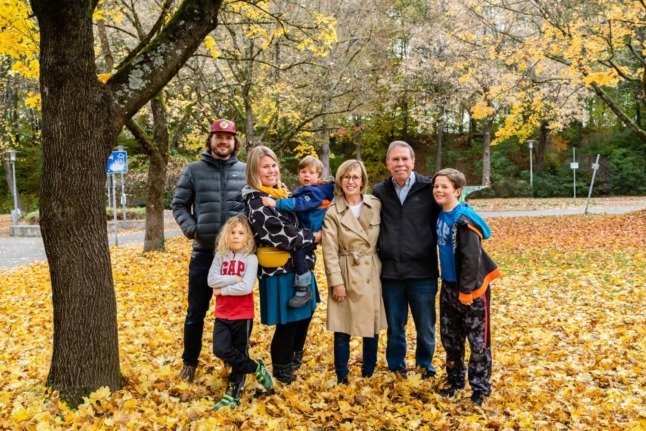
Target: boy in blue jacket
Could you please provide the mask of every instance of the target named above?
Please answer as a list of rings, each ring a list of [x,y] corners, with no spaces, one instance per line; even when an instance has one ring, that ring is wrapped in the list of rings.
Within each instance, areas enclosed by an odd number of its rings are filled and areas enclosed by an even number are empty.
[[[270,197],[263,197],[264,206],[276,207],[279,211],[290,211],[295,212],[301,225],[313,232],[317,232],[321,230],[326,210],[334,196],[334,182],[322,182],[323,165],[320,160],[311,156],[307,156],[298,163],[298,179],[301,186],[294,190],[291,197],[275,200]],[[288,305],[295,308],[309,304],[312,293],[310,287],[312,275],[306,260],[307,253],[314,254],[315,245],[310,249],[295,249],[292,253],[292,258],[296,271],[294,296],[289,300]]]
[[[440,262],[442,284],[440,298],[440,325],[441,341],[447,355],[446,364],[448,387],[440,391],[440,395],[451,398],[465,386],[465,342],[468,338],[471,352],[468,363],[468,379],[473,392],[470,399],[479,406],[491,392],[490,378],[492,365],[490,338],[490,282],[502,275],[495,263],[482,248],[481,241],[490,237],[490,230],[486,223],[469,205],[458,201],[466,181],[464,175],[455,169],[447,168],[436,173],[434,177],[433,196],[442,209],[437,221],[437,239]]]

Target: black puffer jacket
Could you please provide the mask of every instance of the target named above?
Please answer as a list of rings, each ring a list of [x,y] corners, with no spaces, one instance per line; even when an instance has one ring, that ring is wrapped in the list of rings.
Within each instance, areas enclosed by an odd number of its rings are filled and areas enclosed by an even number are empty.
[[[215,249],[215,238],[221,227],[229,217],[243,211],[245,206],[242,200],[241,191],[245,183],[245,171],[246,164],[241,162],[235,157],[225,160],[214,159],[211,155],[205,152],[200,161],[194,162],[185,167],[178,182],[176,192],[171,204],[174,217],[186,237],[194,240],[192,249],[202,251],[210,251]]]
[[[373,187],[373,193],[381,202],[381,221],[378,248],[378,253],[382,263],[381,277],[385,279],[406,279],[435,278],[439,277],[436,243],[436,236],[435,227],[440,208],[434,200],[432,192],[433,188],[432,181],[422,175],[415,173],[415,181],[402,206],[391,177]]]

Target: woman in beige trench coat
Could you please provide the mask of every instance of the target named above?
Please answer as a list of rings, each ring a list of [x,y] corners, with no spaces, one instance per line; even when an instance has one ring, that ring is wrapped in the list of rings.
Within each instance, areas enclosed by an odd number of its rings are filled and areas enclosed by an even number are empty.
[[[380,276],[381,264],[376,249],[379,234],[380,216],[380,201],[371,195],[364,194],[368,180],[366,171],[362,162],[355,160],[347,160],[338,168],[336,176],[336,197],[327,210],[322,230],[323,255],[329,289],[327,315],[327,329],[334,332],[334,355],[335,369],[338,383],[348,384],[349,336],[363,336],[363,348],[362,377],[372,376],[376,365],[379,331],[387,326],[384,306],[382,298]]]

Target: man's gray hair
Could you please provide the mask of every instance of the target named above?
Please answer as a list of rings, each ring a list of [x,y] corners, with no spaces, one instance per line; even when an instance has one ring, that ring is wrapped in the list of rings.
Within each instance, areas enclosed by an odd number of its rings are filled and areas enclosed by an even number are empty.
[[[407,142],[399,140],[398,140],[391,142],[388,148],[387,153],[386,160],[388,160],[391,152],[394,148],[399,147],[403,147],[408,149],[409,150],[411,159],[414,160],[415,158],[414,151],[413,149]]]

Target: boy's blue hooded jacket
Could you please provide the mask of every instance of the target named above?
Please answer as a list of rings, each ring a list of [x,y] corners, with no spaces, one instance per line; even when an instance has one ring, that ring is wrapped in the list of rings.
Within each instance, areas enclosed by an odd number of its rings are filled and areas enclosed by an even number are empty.
[[[276,203],[276,208],[281,211],[291,211],[295,212],[302,226],[314,232],[321,231],[323,220],[327,209],[334,196],[335,182],[330,182],[326,183],[322,182],[314,185],[298,187],[294,190],[291,197],[277,200]]]
[[[473,300],[483,295],[492,281],[502,275],[496,264],[482,248],[481,241],[490,238],[491,232],[486,222],[466,203],[461,203],[454,209],[458,211],[457,221],[452,228],[452,239],[454,246],[455,265],[459,292],[459,301],[465,304],[471,304]]]

